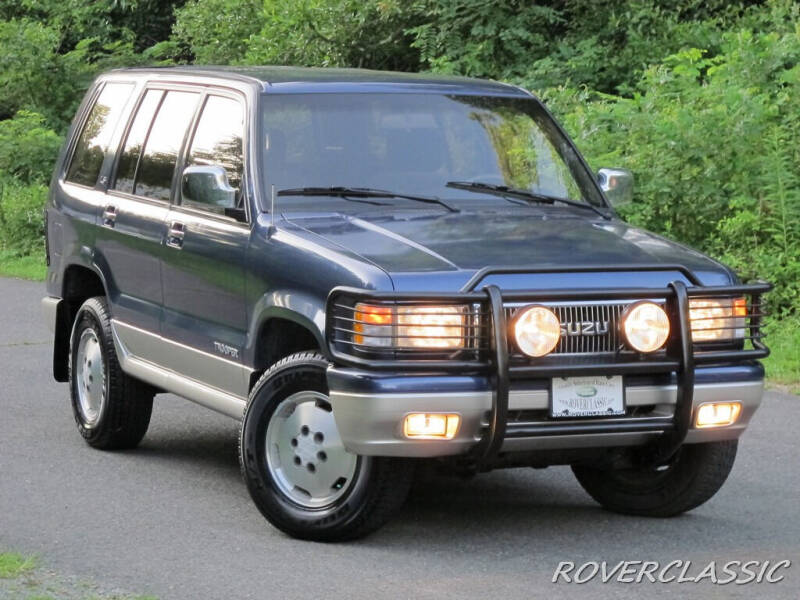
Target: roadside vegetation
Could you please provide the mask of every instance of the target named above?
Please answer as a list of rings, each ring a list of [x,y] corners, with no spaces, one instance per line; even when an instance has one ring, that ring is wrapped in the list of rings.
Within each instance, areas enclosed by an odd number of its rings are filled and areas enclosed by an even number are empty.
[[[87,581],[79,581],[60,576],[43,568],[35,557],[12,552],[0,552],[0,597],[12,600],[158,600],[155,597],[114,593],[109,594],[101,592],[94,583]]]
[[[800,318],[793,316],[782,320],[773,321],[767,329],[769,345],[773,353],[764,361],[770,386],[795,394],[800,394]]]
[[[35,567],[35,561],[33,557],[26,557],[17,553],[0,553],[0,579],[8,579],[17,578],[30,571]]]
[[[789,0],[595,0],[544,0],[534,3],[517,0],[183,0],[106,0],[88,3],[77,0],[0,0],[0,197],[0,274],[42,278],[43,239],[41,209],[51,168],[77,104],[95,73],[117,66],[187,64],[281,64],[358,67],[412,71],[425,70],[505,80],[529,88],[546,100],[594,167],[617,166],[632,169],[637,177],[635,201],[622,212],[627,220],[703,250],[735,267],[745,279],[766,279],[777,285],[769,300],[777,322],[771,329],[776,356],[768,362],[774,380],[796,386],[799,366],[797,344],[800,307],[800,144],[800,5]]]

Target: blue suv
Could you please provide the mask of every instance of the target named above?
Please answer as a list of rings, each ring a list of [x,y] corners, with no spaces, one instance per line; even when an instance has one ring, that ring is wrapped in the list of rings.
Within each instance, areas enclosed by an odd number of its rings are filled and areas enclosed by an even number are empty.
[[[54,379],[68,383],[77,429],[90,446],[103,449],[134,448],[147,431],[154,395],[169,391],[241,421],[240,458],[244,479],[259,510],[273,525],[298,538],[333,541],[360,537],[380,527],[405,500],[417,465],[434,464],[436,473],[470,475],[495,468],[569,465],[588,494],[610,511],[666,518],[708,501],[729,475],[740,437],[762,399],[764,347],[761,330],[767,284],[742,284],[730,269],[700,253],[620,221],[612,205],[632,198],[632,174],[616,168],[592,173],[574,145],[540,101],[519,87],[472,79],[335,69],[189,68],[115,70],[96,79],[77,114],[54,173],[46,213],[48,276],[43,311],[54,333]]]

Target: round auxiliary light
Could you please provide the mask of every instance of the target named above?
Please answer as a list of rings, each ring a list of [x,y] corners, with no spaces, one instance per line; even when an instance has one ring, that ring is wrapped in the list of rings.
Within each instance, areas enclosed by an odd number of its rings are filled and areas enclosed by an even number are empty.
[[[622,329],[627,342],[633,349],[643,353],[653,352],[661,348],[667,341],[670,330],[670,324],[668,316],[662,307],[654,303],[645,301],[634,304],[628,307],[622,318]]]
[[[560,322],[556,314],[548,308],[541,306],[532,306],[521,311],[514,321],[514,334],[517,346],[525,354],[532,357],[541,357],[551,352],[556,346],[560,337]]]

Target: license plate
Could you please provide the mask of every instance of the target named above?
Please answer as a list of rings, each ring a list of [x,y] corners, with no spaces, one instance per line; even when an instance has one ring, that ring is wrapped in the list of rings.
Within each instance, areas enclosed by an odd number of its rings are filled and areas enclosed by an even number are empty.
[[[583,376],[582,377],[552,378],[551,409],[551,416],[555,418],[592,417],[623,415],[625,411],[623,380],[622,376]]]

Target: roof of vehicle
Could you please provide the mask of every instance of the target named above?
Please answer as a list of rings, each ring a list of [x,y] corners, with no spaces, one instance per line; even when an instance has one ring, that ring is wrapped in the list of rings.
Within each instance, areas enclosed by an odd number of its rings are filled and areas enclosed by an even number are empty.
[[[176,67],[134,68],[114,71],[119,72],[156,75],[160,78],[172,76],[189,77],[193,76],[237,80],[245,79],[261,85],[264,91],[274,93],[349,92],[424,92],[481,95],[530,96],[527,92],[515,86],[488,80],[446,75],[407,73],[361,69],[289,67],[284,66],[180,66]]]

